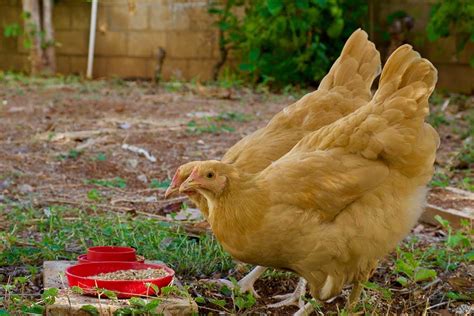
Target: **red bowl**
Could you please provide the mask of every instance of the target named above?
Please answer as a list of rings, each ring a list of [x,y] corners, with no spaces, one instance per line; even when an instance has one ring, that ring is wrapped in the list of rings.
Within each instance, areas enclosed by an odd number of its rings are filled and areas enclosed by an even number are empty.
[[[136,261],[136,250],[130,247],[108,246],[98,246],[89,248],[88,247],[87,256],[87,260],[94,261]]]
[[[118,298],[129,298],[135,296],[146,296],[159,294],[152,287],[148,285],[150,283],[155,285],[160,289],[171,284],[175,273],[172,269],[164,265],[156,264],[149,264],[133,262],[94,262],[75,265],[67,268],[66,273],[68,281],[70,287],[77,286],[83,289],[84,294],[93,295],[98,295],[97,288],[110,290],[115,292]],[[157,269],[160,268],[168,272],[168,275],[156,279],[136,280],[100,280],[89,278],[100,273],[106,273],[121,270],[138,269],[146,269],[151,268]]]
[[[79,264],[97,262],[101,262],[100,260],[98,261],[93,261],[88,259],[87,254],[81,254],[83,255],[79,255],[77,258]],[[136,261],[133,262],[135,262],[144,263],[145,259],[143,256],[137,255],[136,257]],[[116,261],[114,260],[106,260],[109,261]],[[120,259],[119,261],[121,261]]]

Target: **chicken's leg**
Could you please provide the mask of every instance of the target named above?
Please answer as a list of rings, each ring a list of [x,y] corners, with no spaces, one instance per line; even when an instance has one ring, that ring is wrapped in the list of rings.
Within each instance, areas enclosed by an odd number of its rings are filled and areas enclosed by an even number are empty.
[[[262,266],[258,266],[255,268],[237,283],[237,285],[242,293],[248,292],[252,293],[255,298],[259,298],[259,296],[256,292],[254,288],[254,284],[257,279],[262,275],[267,268]],[[234,288],[235,287],[233,283],[228,280],[224,279],[220,279],[218,280],[211,280],[211,282],[219,283],[224,284],[230,288]]]
[[[350,312],[352,312],[355,308],[357,304],[359,301],[362,288],[362,282],[358,281],[357,281],[355,282],[354,283],[351,292],[346,304],[346,309]]]
[[[276,299],[281,299],[281,301],[273,304],[267,305],[267,307],[274,308],[278,308],[283,306],[292,305],[296,305],[301,308],[303,308],[304,304],[303,298],[306,292],[306,288],[307,282],[304,278],[300,277],[299,281],[293,293],[283,294],[285,295],[277,295],[272,297]]]

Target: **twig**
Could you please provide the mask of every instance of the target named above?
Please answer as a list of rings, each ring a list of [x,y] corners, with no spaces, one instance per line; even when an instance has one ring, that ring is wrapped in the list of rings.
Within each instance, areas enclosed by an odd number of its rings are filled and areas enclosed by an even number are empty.
[[[427,308],[427,310],[430,310],[437,307],[445,305],[450,303],[450,301],[444,301],[446,302],[442,302],[434,305]]]
[[[145,156],[145,158],[152,162],[156,162],[158,160],[146,150],[142,148],[124,143],[122,146],[122,149],[128,150],[137,154]]]
[[[108,134],[112,133],[117,132],[117,129],[105,128],[104,129],[92,130],[77,131],[69,132],[55,133],[50,139],[50,133],[44,133],[40,135],[39,136],[40,139],[45,140],[56,141],[65,139],[66,140],[81,140],[95,136],[104,134]]]
[[[436,278],[435,280],[429,283],[422,288],[424,290],[425,290],[432,286],[437,284],[438,283],[442,281],[440,278]]]

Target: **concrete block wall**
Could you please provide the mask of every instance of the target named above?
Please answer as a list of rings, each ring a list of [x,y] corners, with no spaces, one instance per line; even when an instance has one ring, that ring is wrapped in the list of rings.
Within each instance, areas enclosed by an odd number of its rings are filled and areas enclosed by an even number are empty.
[[[167,53],[162,72],[165,79],[177,78],[189,80],[195,78],[206,80],[211,77],[212,68],[218,58],[218,40],[212,17],[207,12],[209,0],[99,0],[94,69],[94,77],[151,78],[157,61],[156,54],[158,47],[163,47]],[[455,38],[442,39],[432,44],[426,40],[425,28],[429,18],[430,7],[435,0],[388,0],[384,1],[373,1],[375,16],[375,24],[386,29],[386,16],[398,10],[404,10],[415,18],[415,28],[410,34],[410,41],[423,56],[431,60],[439,70],[439,86],[456,91],[470,92],[474,91],[474,68],[469,66],[469,60],[474,54],[474,43],[469,43],[467,48],[459,56],[455,55]],[[59,0],[54,10],[54,23],[58,45],[58,72],[66,74],[84,74],[86,68],[91,4],[85,0]],[[21,0],[0,0],[0,69],[27,70],[27,52],[23,45],[23,39],[5,38],[3,34],[4,26],[13,23],[21,23]],[[377,47],[382,49],[382,42]]]
[[[94,67],[94,77],[152,78],[157,61],[156,54],[159,47],[163,47],[167,53],[163,67],[163,76],[167,79],[175,78],[208,80],[211,76],[212,68],[218,57],[217,35],[212,18],[207,12],[208,0],[135,0],[135,6],[130,7],[131,0],[99,0]],[[84,0],[60,0],[55,7],[53,14],[56,35],[58,72],[65,73],[84,74],[86,69],[91,5]],[[22,43],[22,38],[15,39],[3,37],[3,28],[10,23],[20,23],[21,5],[20,0],[0,0],[0,25],[2,32],[0,36],[0,69],[27,70],[27,52]]]
[[[474,93],[474,68],[469,65],[470,58],[474,57],[474,43],[469,42],[460,54],[456,54],[456,39],[451,37],[440,39],[434,42],[429,42],[426,35],[426,29],[429,19],[431,6],[438,1],[432,0],[388,0],[384,1],[372,1],[375,5],[374,12],[376,12],[375,23],[387,30],[386,17],[396,11],[404,11],[415,19],[415,24],[413,29],[409,35],[409,41],[422,56],[429,59],[438,69],[438,82],[437,87],[455,91],[470,93]]]

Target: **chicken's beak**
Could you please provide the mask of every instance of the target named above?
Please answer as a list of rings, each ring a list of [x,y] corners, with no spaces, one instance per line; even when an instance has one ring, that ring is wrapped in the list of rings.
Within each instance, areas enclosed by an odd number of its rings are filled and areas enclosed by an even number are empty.
[[[193,171],[187,179],[181,184],[179,188],[179,192],[183,193],[187,191],[194,190],[195,188],[200,186],[200,182],[196,181],[198,177],[196,173],[196,170],[193,170]]]
[[[164,198],[167,199],[171,196],[178,192],[179,190],[179,189],[176,185],[172,183],[167,189],[165,193]]]

